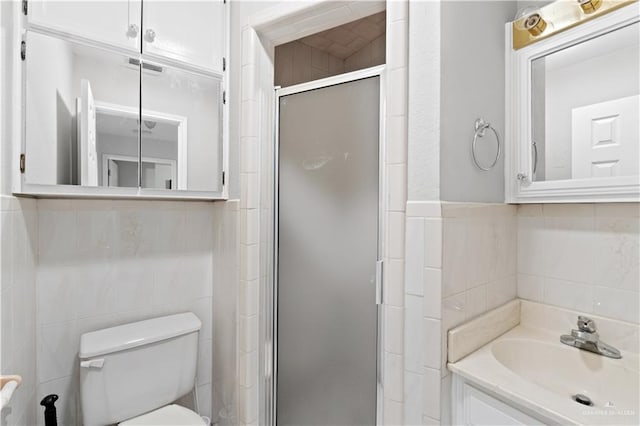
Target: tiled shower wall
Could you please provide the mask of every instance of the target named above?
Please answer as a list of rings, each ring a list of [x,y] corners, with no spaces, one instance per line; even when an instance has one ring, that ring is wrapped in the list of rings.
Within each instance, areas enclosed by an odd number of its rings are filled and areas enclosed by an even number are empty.
[[[211,416],[213,323],[212,319],[213,271],[213,255],[215,247],[224,243],[215,243],[214,226],[214,204],[201,202],[50,200],[38,200],[38,261],[36,282],[37,314],[37,329],[38,397],[51,393],[59,393],[58,410],[59,423],[67,425],[80,424],[78,351],[80,335],[85,332],[137,320],[192,310],[203,321],[200,333],[197,378],[199,406],[203,415]],[[216,380],[224,383],[224,378],[216,374]],[[42,424],[42,416],[38,416],[38,423]]]
[[[518,296],[521,298],[640,324],[640,275],[639,271],[640,257],[640,204],[636,203],[600,204],[543,204],[522,205],[518,207]]]
[[[8,406],[3,408],[0,414],[0,425],[36,425],[37,406],[36,377],[34,373],[36,369],[36,353],[35,324],[36,313],[35,292],[38,227],[36,201],[32,199],[20,199],[9,196],[0,196],[0,240],[2,244],[0,248],[0,299],[2,303],[0,310],[2,326],[0,332],[0,370],[3,375],[18,374],[22,376],[23,382],[15,392]]]
[[[386,33],[373,40],[352,55],[348,57],[344,60],[344,72],[349,72],[370,67],[377,65],[383,64],[385,63],[386,37]]]
[[[275,84],[283,87],[336,75],[385,63],[385,47],[386,35],[382,35],[364,46],[354,54],[344,59],[333,56],[321,50],[296,41],[290,42],[276,47],[274,64]]]
[[[275,47],[274,72],[275,76],[274,80],[275,84],[283,87],[340,74],[345,72],[345,61],[316,48],[309,46],[298,41],[297,40]]]
[[[516,206],[496,204],[421,202],[409,202],[407,206],[407,246],[405,299],[406,309],[405,348],[405,424],[450,424],[450,375],[446,367],[447,331],[452,328],[485,312],[501,305],[516,297],[516,253],[517,243],[516,220]]]

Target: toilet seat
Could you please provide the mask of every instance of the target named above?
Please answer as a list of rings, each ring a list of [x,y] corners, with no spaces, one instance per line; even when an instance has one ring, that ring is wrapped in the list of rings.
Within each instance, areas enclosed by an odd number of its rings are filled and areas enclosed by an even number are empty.
[[[118,424],[121,426],[208,426],[202,418],[195,412],[179,405],[172,404],[142,415],[130,419]]]

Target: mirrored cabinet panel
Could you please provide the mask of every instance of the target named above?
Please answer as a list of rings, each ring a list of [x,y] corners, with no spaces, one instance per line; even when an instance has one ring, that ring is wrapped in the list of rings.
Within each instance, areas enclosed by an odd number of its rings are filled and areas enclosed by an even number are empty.
[[[222,147],[221,108],[221,81],[217,78],[156,63],[144,62],[142,66],[142,110],[143,118],[141,127],[142,187],[201,191],[219,191],[221,187]]]
[[[630,25],[535,59],[531,63],[532,135],[533,181],[541,181],[572,179],[584,179],[623,176],[639,176],[640,169],[640,22]]]
[[[140,66],[132,62],[127,56],[29,31],[26,37],[29,53],[26,59],[26,73],[25,148],[29,166],[25,168],[26,183],[56,185],[106,186],[100,175],[103,157],[107,154],[127,155],[137,159],[138,151],[137,119],[140,104],[139,97]],[[127,181],[125,186],[137,187],[137,178],[135,182]],[[133,174],[137,176],[137,162]]]

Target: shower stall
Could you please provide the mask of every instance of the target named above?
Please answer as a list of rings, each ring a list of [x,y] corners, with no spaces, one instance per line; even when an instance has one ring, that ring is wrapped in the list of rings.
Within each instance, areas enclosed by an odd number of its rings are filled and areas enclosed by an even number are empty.
[[[384,106],[382,101],[383,67],[375,67],[350,73],[276,90],[275,226],[273,306],[272,419],[279,425],[373,425],[380,422],[381,375],[380,342],[382,268],[381,225],[381,177],[382,121]]]

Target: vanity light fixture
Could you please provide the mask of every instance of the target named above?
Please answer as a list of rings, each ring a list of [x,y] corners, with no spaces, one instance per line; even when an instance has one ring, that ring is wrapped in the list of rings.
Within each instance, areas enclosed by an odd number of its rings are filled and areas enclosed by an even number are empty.
[[[576,2],[564,0],[557,0],[539,8],[533,7],[525,7],[517,13],[512,24],[512,49],[517,50],[593,19],[637,2],[640,0],[576,0],[580,8],[576,7]]]
[[[524,21],[524,27],[530,34],[534,36],[538,36],[544,32],[547,27],[547,23],[540,14],[536,12],[528,16]]]
[[[589,14],[594,12],[598,10],[602,4],[602,0],[577,0],[578,3],[581,8],[585,14]]]

